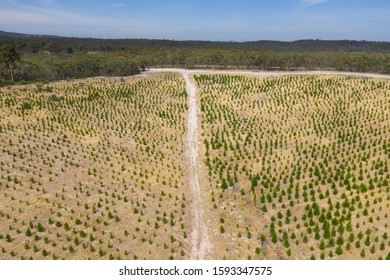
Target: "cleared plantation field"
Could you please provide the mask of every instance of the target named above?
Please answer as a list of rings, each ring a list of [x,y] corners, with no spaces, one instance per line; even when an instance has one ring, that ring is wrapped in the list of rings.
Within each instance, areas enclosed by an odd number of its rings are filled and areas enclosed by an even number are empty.
[[[390,259],[390,240],[389,236],[390,212],[389,160],[390,156],[390,81],[330,76],[291,76],[280,78],[256,78],[228,75],[195,75],[200,93],[201,158],[203,157],[200,178],[204,192],[205,214],[210,220],[210,230],[213,246],[212,258],[224,259]]]
[[[187,205],[184,145],[187,98],[184,81],[178,74],[167,74],[143,79],[131,79],[122,82],[95,80],[0,88],[0,259],[187,259],[189,254],[188,235],[190,231]]]

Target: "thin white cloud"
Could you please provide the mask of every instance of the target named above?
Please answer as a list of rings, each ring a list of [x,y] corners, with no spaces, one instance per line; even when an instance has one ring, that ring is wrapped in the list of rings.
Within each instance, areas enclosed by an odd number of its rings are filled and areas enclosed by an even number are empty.
[[[0,12],[0,23],[3,24],[8,24],[12,23],[16,24],[23,23],[47,23],[52,22],[54,18],[50,16],[40,14],[36,14],[28,12],[16,11],[5,9],[1,9]]]
[[[48,34],[48,33],[58,35],[88,37],[92,36],[103,37],[123,37],[129,34],[128,36],[134,36],[143,37],[143,34],[147,34],[151,33],[155,30],[159,30],[159,24],[153,21],[139,18],[99,16],[84,14],[58,9],[38,7],[13,2],[13,5],[9,7],[4,7],[0,0],[0,26],[9,28],[9,30],[23,33]]]
[[[117,26],[126,25],[131,26],[150,25],[142,20],[125,18],[114,18],[82,14],[56,9],[46,8],[20,4],[16,4],[13,8],[0,8],[0,24],[21,23],[28,24],[41,23],[65,25],[76,25],[83,26],[81,25],[102,26]]]
[[[300,3],[300,8],[302,9],[307,8],[321,4],[326,3],[324,2],[328,2],[331,0],[301,0]]]
[[[126,5],[122,3],[111,3],[109,4],[99,4],[100,7],[109,8],[118,8],[123,7]]]
[[[94,24],[98,23],[107,24],[102,18],[96,18],[63,11],[48,9],[39,8],[39,9],[32,8],[31,10],[24,10],[24,11],[9,9],[0,9],[0,23],[11,23],[9,22],[30,24],[39,23],[48,23],[46,24],[60,23],[72,25],[77,25]]]

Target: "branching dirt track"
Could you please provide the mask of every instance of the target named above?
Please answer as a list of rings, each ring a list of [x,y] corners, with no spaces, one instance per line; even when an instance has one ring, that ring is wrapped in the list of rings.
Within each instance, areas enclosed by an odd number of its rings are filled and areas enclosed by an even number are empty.
[[[201,194],[201,187],[199,181],[198,143],[198,116],[196,86],[193,80],[191,79],[190,74],[221,74],[244,75],[264,77],[276,77],[290,75],[335,75],[390,79],[390,75],[366,73],[341,72],[331,71],[306,71],[286,72],[248,71],[226,70],[189,70],[177,68],[154,68],[143,74],[146,76],[150,73],[175,72],[181,74],[185,80],[188,97],[189,108],[186,144],[186,153],[188,182],[192,192],[192,229],[190,242],[191,246],[191,259],[204,259],[209,258],[209,254],[212,246],[209,239],[208,231],[203,214]]]

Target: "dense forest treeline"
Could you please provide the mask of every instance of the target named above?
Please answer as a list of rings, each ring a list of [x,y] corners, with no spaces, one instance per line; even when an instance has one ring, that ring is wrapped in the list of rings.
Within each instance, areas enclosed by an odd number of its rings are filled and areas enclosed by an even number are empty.
[[[73,38],[50,36],[29,36],[23,34],[0,32],[0,47],[7,45],[13,46],[21,58],[15,63],[14,76],[16,81],[54,80],[72,78],[80,78],[92,76],[122,76],[135,74],[149,67],[236,67],[267,70],[308,69],[328,69],[344,71],[390,73],[390,42],[304,40],[291,42],[266,41],[244,42],[177,41],[164,40],[130,39],[107,39]],[[10,78],[9,68],[2,62],[0,70],[0,78],[5,80]]]
[[[137,39],[111,39],[79,38],[23,34],[0,31],[0,42],[14,45],[19,51],[36,52],[44,50],[56,53],[72,51],[77,52],[91,51],[96,52],[109,51],[133,51],[138,48],[165,49],[203,49],[226,50],[261,51],[290,52],[317,52],[322,51],[327,52],[331,51],[360,52],[373,52],[386,54],[390,54],[390,42],[354,41],[356,40],[301,40],[290,42],[262,40],[256,41],[239,42],[231,41],[193,41],[189,40],[185,41],[165,40]]]

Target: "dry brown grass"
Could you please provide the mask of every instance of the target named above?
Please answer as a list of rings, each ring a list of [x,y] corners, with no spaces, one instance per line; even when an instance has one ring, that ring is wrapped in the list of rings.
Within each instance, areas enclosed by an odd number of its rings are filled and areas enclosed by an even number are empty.
[[[177,259],[188,258],[188,241],[184,236],[190,232],[187,205],[183,138],[185,134],[185,123],[187,104],[184,81],[178,75],[169,74],[141,79],[129,79],[125,81],[115,81],[95,79],[51,84],[0,88],[0,237],[1,259],[107,259],[111,258],[134,259]]]
[[[390,258],[389,218],[390,96],[390,81],[330,76],[298,76],[278,78],[256,78],[228,75],[197,75],[201,113],[199,121],[200,144],[200,176],[204,210],[212,240],[212,258],[219,259],[369,259]],[[178,74],[168,74],[129,79],[92,79],[50,84],[0,88],[0,259],[7,259],[169,259],[189,259],[189,240],[191,229],[189,202],[193,199],[187,182],[184,145],[188,108],[184,82]]]
[[[196,75],[200,90],[202,147],[201,154],[204,158],[201,177],[207,211],[213,233],[214,259],[311,259],[374,259],[390,257],[390,245],[388,236],[390,219],[389,171],[388,164],[390,153],[390,81],[326,76],[301,76],[278,78],[255,78],[227,75]]]

